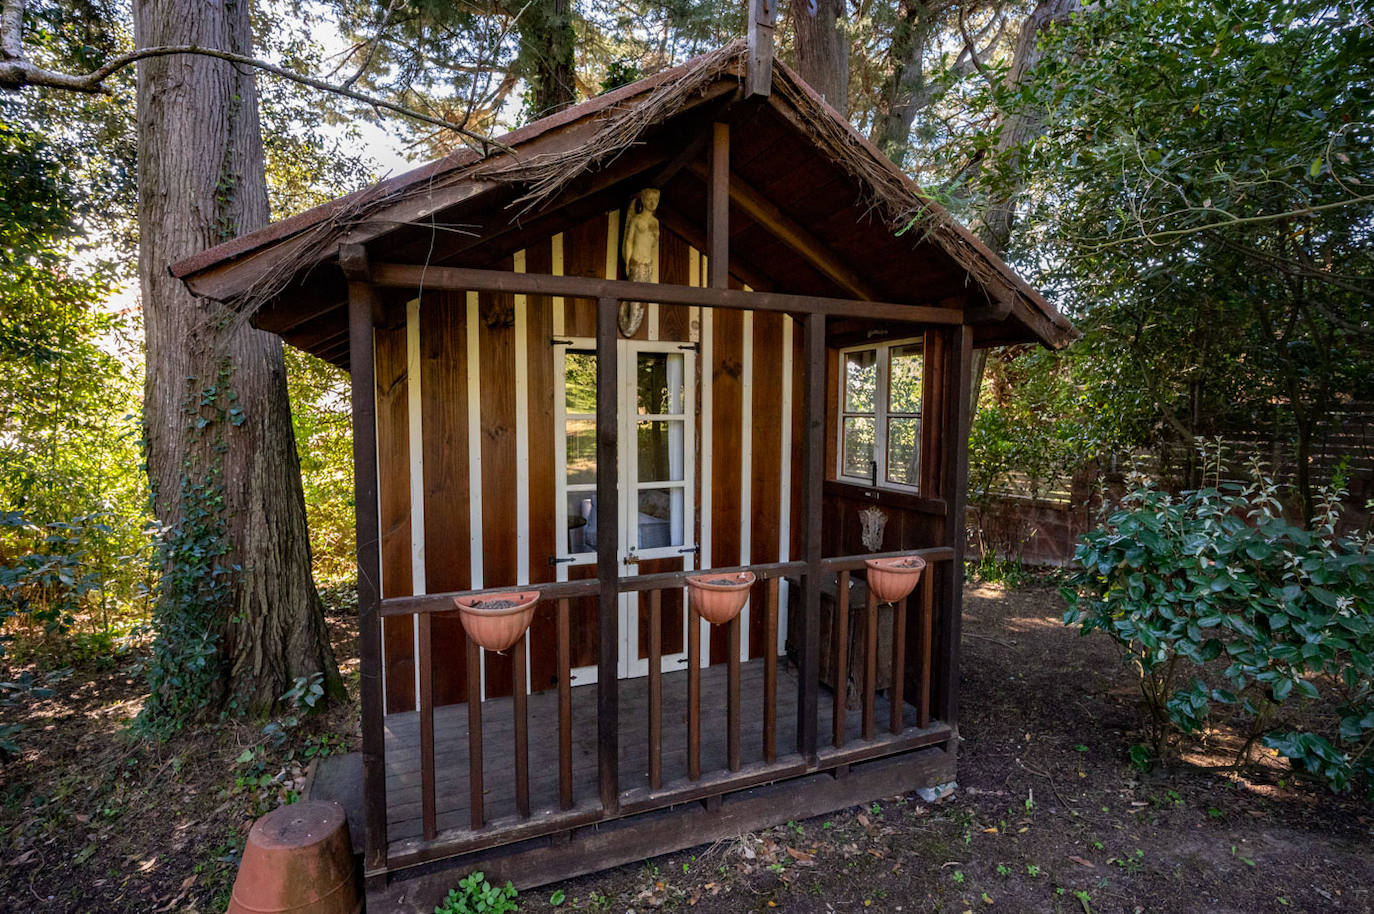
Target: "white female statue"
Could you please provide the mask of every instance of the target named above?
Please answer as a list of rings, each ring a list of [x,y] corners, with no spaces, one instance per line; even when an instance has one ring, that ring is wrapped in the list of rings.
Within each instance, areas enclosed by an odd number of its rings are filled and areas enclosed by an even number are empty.
[[[659,248],[659,221],[655,214],[660,198],[660,191],[656,188],[645,188],[638,193],[628,208],[621,252],[625,263],[627,279],[637,282],[654,282],[656,277]],[[633,336],[641,324],[645,309],[644,302],[622,302],[619,309],[618,320],[620,332],[627,337]]]

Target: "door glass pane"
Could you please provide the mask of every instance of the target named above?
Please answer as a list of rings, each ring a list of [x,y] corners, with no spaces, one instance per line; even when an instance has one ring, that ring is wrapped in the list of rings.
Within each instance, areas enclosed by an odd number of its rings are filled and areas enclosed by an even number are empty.
[[[639,415],[680,414],[684,413],[684,356],[679,353],[653,352],[642,352],[637,355],[636,381],[637,387],[637,410]]]
[[[638,494],[637,504],[638,512],[638,545],[641,550],[671,546],[683,545],[684,511],[684,492],[682,487],[666,488],[641,490]]]
[[[590,491],[575,491],[566,493],[568,530],[568,546],[567,551],[569,555],[594,551],[596,547],[597,520],[595,506],[596,502],[595,493]]]
[[[638,477],[639,482],[682,481],[684,468],[684,424],[682,420],[641,421],[637,425]]]
[[[873,417],[847,417],[844,421],[843,450],[843,475],[866,478],[871,477],[873,456],[875,424]]]
[[[893,347],[890,351],[889,411],[895,413],[917,413],[921,412],[923,360],[921,343]]]
[[[887,479],[894,483],[914,486],[918,484],[920,422],[919,418],[893,418],[888,421],[887,448]]]
[[[594,352],[586,351],[568,351],[565,355],[565,408],[567,413],[595,414],[596,409],[596,356]]]
[[[596,482],[596,428],[594,419],[567,419],[566,424],[566,460],[567,482],[571,484],[590,484]]]
[[[876,349],[845,353],[845,397],[844,412],[874,412],[874,393],[877,381],[877,368]]]

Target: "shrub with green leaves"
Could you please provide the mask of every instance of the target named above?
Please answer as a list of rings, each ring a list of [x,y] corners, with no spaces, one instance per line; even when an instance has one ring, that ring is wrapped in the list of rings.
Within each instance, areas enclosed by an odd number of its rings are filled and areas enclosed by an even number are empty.
[[[1113,637],[1139,672],[1157,758],[1171,730],[1194,734],[1215,711],[1241,718],[1247,731],[1235,764],[1245,763],[1257,741],[1341,793],[1360,783],[1374,796],[1374,536],[1342,537],[1336,531],[1342,492],[1337,485],[1324,490],[1311,528],[1296,527],[1285,518],[1278,487],[1256,467],[1248,484],[1222,483],[1175,496],[1150,484],[1140,484],[1079,543],[1075,553],[1076,570],[1063,590],[1069,606],[1064,623],[1080,625],[1084,634],[1097,630]]]

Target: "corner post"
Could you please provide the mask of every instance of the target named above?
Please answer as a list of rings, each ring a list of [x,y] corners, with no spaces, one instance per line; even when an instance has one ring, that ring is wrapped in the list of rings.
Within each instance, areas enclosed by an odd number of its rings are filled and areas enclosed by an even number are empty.
[[[340,250],[339,263],[348,281],[348,313],[354,471],[360,646],[362,739],[365,827],[364,873],[369,879],[385,875],[388,848],[382,674],[380,599],[380,549],[374,365],[374,315],[379,311],[379,299],[371,282],[366,250],[360,245],[345,245]]]
[[[600,797],[604,809],[609,815],[619,809],[618,668],[619,657],[618,558],[619,516],[618,487],[618,301],[613,298],[600,298],[597,304],[596,367],[596,427],[597,559],[599,586],[598,609],[598,671],[597,694],[598,757]]]
[[[823,507],[826,351],[824,315],[813,313],[806,316],[804,335],[804,405],[805,413],[803,463],[802,522],[803,558],[807,565],[803,590],[800,630],[799,692],[797,710],[797,751],[812,765],[817,760],[820,635],[820,614]]]
[[[941,490],[947,505],[944,535],[945,543],[954,553],[937,610],[937,641],[934,651],[939,663],[937,717],[957,731],[960,650],[966,531],[965,527],[968,474],[968,445],[970,430],[971,377],[973,331],[969,325],[961,325],[947,330],[944,365],[944,400],[941,410],[944,435],[942,460],[943,474]]]
[[[751,0],[749,21],[747,26],[748,68],[746,79],[746,97],[767,96],[771,93],[772,66],[774,55],[774,32],[776,20],[776,0]]]
[[[729,225],[730,129],[727,123],[716,122],[712,126],[712,139],[708,180],[708,222],[707,231],[709,287],[716,289],[727,289],[729,285]]]

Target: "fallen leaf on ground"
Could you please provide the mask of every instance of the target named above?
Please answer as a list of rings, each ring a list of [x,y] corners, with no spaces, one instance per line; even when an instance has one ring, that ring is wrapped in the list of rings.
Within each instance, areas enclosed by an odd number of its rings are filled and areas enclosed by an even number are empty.
[[[1096,868],[1094,863],[1080,856],[1072,855],[1067,859],[1089,868]]]

